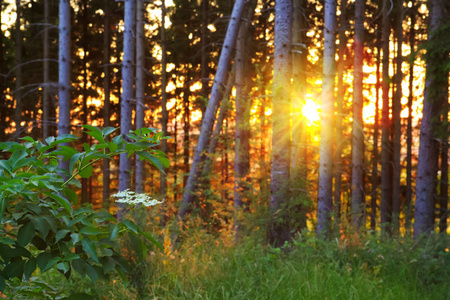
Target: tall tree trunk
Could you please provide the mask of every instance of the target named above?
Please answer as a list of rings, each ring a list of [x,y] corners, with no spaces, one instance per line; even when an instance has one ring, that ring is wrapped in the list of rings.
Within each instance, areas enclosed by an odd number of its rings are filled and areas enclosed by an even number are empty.
[[[70,0],[60,0],[59,5],[59,91],[58,95],[59,103],[58,130],[58,135],[69,134],[71,129],[70,120],[70,107],[71,103],[70,90],[71,85],[70,76],[71,71],[70,68],[71,63],[70,52],[70,32],[71,28],[70,17]],[[69,168],[69,161],[60,161],[60,168],[68,170]]]
[[[410,233],[411,225],[411,206],[413,194],[412,185],[412,109],[413,99],[414,77],[414,60],[410,62],[409,71],[409,92],[408,103],[407,136],[407,153],[406,160],[407,164],[406,169],[406,178],[407,182],[406,187],[406,195],[405,204],[406,208],[405,215],[405,228],[408,233]],[[411,8],[411,13],[410,17],[411,21],[409,36],[410,50],[410,54],[414,53],[415,45],[415,18],[416,5]]]
[[[382,126],[381,148],[381,201],[380,210],[382,230],[386,230],[388,225],[390,226],[392,214],[392,184],[390,168],[391,168],[390,153],[390,136],[389,99],[390,80],[389,77],[389,58],[390,18],[391,2],[388,0],[383,0],[382,25],[382,50],[383,54],[382,61],[382,94],[383,100],[381,128]]]
[[[6,119],[6,107],[7,107],[4,103],[6,102],[5,95],[5,79],[2,75],[2,80],[0,80],[0,103],[2,103],[0,106],[0,141],[5,141]],[[5,66],[4,54],[3,41],[3,32],[4,31],[0,30],[0,74],[4,74]],[[0,0],[0,11],[2,12],[4,3],[3,0]],[[0,24],[2,24],[2,21],[1,12],[0,13]]]
[[[201,62],[201,95],[204,99],[208,99],[209,74],[208,61],[209,55],[207,51],[208,37],[207,32],[208,28],[209,0],[202,0],[201,3]],[[202,105],[201,108],[202,112],[202,116],[205,114],[206,105]]]
[[[355,45],[354,68],[353,109],[352,157],[352,224],[356,230],[359,230],[363,221],[365,199],[364,182],[364,141],[363,118],[362,112],[363,106],[363,80],[364,36],[364,20],[365,0],[356,0],[355,5]]]
[[[110,55],[110,41],[111,37],[110,24],[110,4],[109,0],[104,0],[104,22],[103,45],[103,66],[104,78],[103,82],[104,90],[104,100],[103,111],[104,127],[110,127],[110,112],[111,108],[110,99]],[[110,166],[109,159],[103,159],[103,206],[105,209],[109,209],[110,179]]]
[[[161,48],[162,52],[161,69],[162,67],[161,76],[161,88],[162,110],[162,116],[161,120],[162,130],[165,136],[168,134],[167,129],[168,120],[167,101],[166,87],[167,85],[167,73],[166,69],[167,63],[166,38],[165,23],[166,9],[165,4],[165,0],[162,0],[161,9],[162,14],[161,29]],[[161,171],[161,177],[160,190],[162,198],[166,198],[167,194],[167,178],[165,173]],[[162,145],[161,149],[165,154],[167,151],[167,140],[162,140]]]
[[[133,72],[135,48],[135,27],[136,5],[136,0],[125,0],[124,15],[124,42],[123,51],[122,74],[122,87],[120,119],[121,134],[126,135],[132,128],[132,108],[131,104],[133,96]],[[119,192],[130,188],[131,159],[129,159],[126,153],[120,155],[119,170]],[[123,206],[118,209],[117,219],[121,219],[123,216]]]
[[[275,2],[275,12],[273,82],[272,101],[273,105],[272,112],[272,146],[271,169],[271,178],[270,187],[271,195],[270,200],[271,222],[271,227],[269,233],[269,240],[272,245],[277,246],[283,245],[285,241],[290,240],[290,230],[287,216],[290,195],[290,149],[291,145],[290,136],[290,109],[291,101],[290,97],[291,89],[291,49],[292,35],[291,31],[292,25],[292,11],[293,7],[292,0],[280,0]]]
[[[82,0],[82,8],[83,12],[81,17],[83,18],[82,25],[82,43],[84,55],[82,60],[83,70],[83,79],[82,102],[82,116],[81,120],[82,124],[88,124],[88,114],[87,99],[88,95],[87,91],[88,77],[87,65],[88,63],[87,59],[88,47],[88,29],[87,29],[89,21],[88,18],[87,4],[87,0]],[[88,203],[89,199],[88,188],[88,178],[82,178],[81,181],[82,188],[81,189],[81,204]],[[83,132],[81,140],[82,144],[87,143],[88,139],[88,135]]]
[[[43,137],[44,141],[50,134],[49,130],[50,122],[50,94],[49,96],[50,88],[50,77],[49,58],[50,60],[49,51],[50,42],[49,39],[50,23],[49,17],[50,11],[49,4],[50,0],[44,0],[44,29],[43,36],[44,34],[43,43],[43,60],[44,58],[43,67],[43,81],[44,85],[43,90],[43,115],[42,119]]]
[[[448,190],[449,178],[448,174],[449,170],[448,161],[448,153],[449,149],[448,142],[448,134],[449,130],[448,121],[448,116],[449,106],[448,101],[444,105],[442,123],[444,127],[442,131],[441,157],[441,167],[440,169],[441,173],[440,184],[439,207],[439,233],[446,233],[447,229],[448,205]],[[447,95],[442,99],[448,99],[448,86],[447,89]]]
[[[22,64],[23,39],[21,30],[22,10],[20,0],[16,0],[16,12],[15,37],[15,62],[16,66],[15,91],[14,93],[15,97],[15,101],[14,120],[16,125],[16,129],[15,138],[18,139],[21,134],[22,108],[22,89],[23,85]]]
[[[393,227],[394,233],[398,234],[399,230],[400,202],[400,183],[401,165],[400,161],[401,149],[401,114],[402,82],[403,78],[402,71],[402,65],[403,59],[402,55],[403,33],[403,1],[399,0],[396,3],[397,9],[397,13],[395,33],[397,44],[396,64],[395,87],[395,93],[393,101],[393,112],[392,116],[394,125],[393,152],[393,167],[392,200],[393,198],[392,209]]]
[[[221,52],[217,70],[213,85],[211,94],[206,111],[204,115],[199,138],[190,170],[178,216],[181,221],[190,210],[194,199],[194,195],[202,169],[201,163],[204,161],[206,147],[208,146],[214,123],[218,104],[222,98],[223,88],[231,59],[231,54],[235,44],[240,22],[246,2],[243,0],[237,0],[234,5],[232,14],[225,38],[224,44]]]
[[[341,217],[341,190],[343,166],[342,153],[345,141],[342,134],[342,125],[343,105],[345,93],[344,80],[343,81],[344,73],[345,61],[344,57],[347,51],[347,40],[346,31],[348,27],[347,12],[347,0],[342,0],[340,6],[341,15],[340,13],[339,34],[339,60],[337,64],[337,87],[336,108],[335,131],[335,140],[336,144],[335,148],[334,165],[334,176],[335,180],[334,189],[334,207],[336,222],[337,224]]]
[[[372,167],[371,190],[371,212],[370,216],[371,222],[371,228],[374,232],[376,228],[377,206],[377,198],[378,194],[377,190],[378,184],[378,167],[379,153],[378,149],[379,131],[379,111],[380,89],[380,70],[381,46],[380,44],[381,40],[381,36],[378,29],[377,33],[377,37],[376,46],[377,50],[376,63],[376,94],[375,105],[374,128],[373,140],[372,161]]]
[[[332,201],[332,186],[333,164],[333,140],[332,133],[335,97],[334,91],[335,89],[335,77],[336,73],[335,62],[335,47],[336,15],[336,0],[325,0],[324,35],[323,70],[322,99],[320,151],[319,172],[318,204],[317,215],[317,235],[324,236],[330,233],[331,225]]]
[[[420,140],[417,173],[415,210],[414,235],[415,238],[422,234],[427,234],[432,232],[434,228],[434,203],[436,188],[439,147],[438,137],[436,131],[438,123],[436,119],[444,103],[448,103],[448,94],[445,90],[448,86],[448,72],[442,72],[445,67],[445,62],[448,61],[448,53],[442,51],[443,49],[433,46],[427,47],[426,61],[427,69],[424,94],[423,113],[420,132]],[[430,44],[436,43],[438,39],[443,38],[436,32],[445,20],[445,9],[444,0],[431,0],[428,2],[429,16],[428,39]]]
[[[186,188],[187,183],[189,175],[190,166],[189,162],[190,150],[189,148],[190,144],[190,99],[189,95],[190,91],[188,82],[190,81],[190,77],[188,73],[186,76],[186,81],[183,94],[183,105],[184,109],[183,113],[184,123],[183,150],[184,166],[183,183],[183,187]]]
[[[136,88],[136,119],[135,123],[137,129],[145,127],[144,118],[145,120],[145,76],[144,72],[145,64],[145,55],[144,51],[145,47],[144,22],[144,11],[145,9],[144,0],[136,0]],[[136,154],[135,161],[135,187],[136,193],[141,193],[145,192],[144,184],[145,174],[144,161],[141,161]],[[161,86],[162,95],[165,95],[165,85]],[[165,102],[163,98],[162,108],[163,106],[163,119],[164,117]],[[164,26],[164,17],[162,20],[162,26]],[[161,8],[163,11],[164,4],[164,0]],[[163,180],[161,180],[161,185],[163,184]],[[166,134],[165,130],[163,134]]]
[[[250,100],[251,82],[251,73],[251,65],[252,39],[249,30],[253,17],[256,5],[256,1],[252,1],[248,6],[243,20],[241,23],[236,43],[236,49],[235,68],[236,74],[235,79],[236,95],[235,106],[236,104],[235,124],[236,122],[235,135],[234,190],[234,206],[235,210],[240,210],[244,204],[245,193],[248,189],[248,177],[250,169],[250,114],[251,98]],[[238,223],[235,223],[235,228],[238,232]]]

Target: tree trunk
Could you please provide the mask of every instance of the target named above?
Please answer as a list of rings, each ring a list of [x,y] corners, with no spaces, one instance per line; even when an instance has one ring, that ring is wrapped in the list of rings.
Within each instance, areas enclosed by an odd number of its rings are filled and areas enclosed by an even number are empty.
[[[58,135],[69,134],[71,129],[70,120],[70,107],[71,103],[70,90],[71,85],[70,76],[71,71],[70,68],[71,63],[70,52],[70,32],[71,28],[70,19],[70,4],[69,0],[60,0],[59,7],[59,91],[58,95],[59,103],[58,130]],[[60,161],[60,168],[68,170],[69,168],[69,161]]]
[[[371,221],[371,230],[374,231],[376,230],[377,204],[377,200],[378,192],[377,194],[378,180],[378,166],[379,154],[378,150],[379,130],[379,111],[380,89],[380,61],[381,55],[380,34],[378,29],[377,35],[376,48],[377,48],[376,65],[376,96],[375,105],[374,128],[373,140],[372,161],[372,167],[371,190],[371,213],[370,217]]]
[[[187,73],[183,96],[184,111],[183,115],[184,119],[184,129],[183,127],[184,133],[183,150],[184,166],[183,183],[183,187],[186,188],[190,167],[189,161],[190,151],[189,147],[190,145],[190,102],[189,95],[190,91],[188,81],[189,83],[190,77]]]
[[[209,55],[207,51],[208,37],[207,31],[208,21],[208,14],[209,0],[202,0],[201,7],[201,55],[201,95],[204,99],[208,99],[209,74],[208,61]],[[202,117],[205,112],[206,106],[202,104],[201,108],[202,112]]]
[[[43,67],[43,114],[42,118],[43,138],[44,141],[50,134],[49,128],[50,124],[50,97],[49,93],[50,87],[50,77],[49,58],[50,60],[49,51],[50,44],[49,37],[50,26],[49,13],[50,15],[49,2],[51,0],[44,0],[44,13],[43,52],[43,60],[44,58]]]
[[[103,66],[104,78],[103,82],[104,88],[104,100],[103,111],[104,127],[110,127],[110,105],[110,65],[110,41],[111,37],[110,26],[110,4],[109,0],[104,0],[104,22],[103,45]],[[109,159],[103,159],[103,207],[108,210],[110,203],[109,204],[110,185],[110,166]]]
[[[380,210],[382,231],[386,231],[388,226],[390,226],[392,214],[392,184],[390,168],[391,168],[390,153],[390,129],[389,106],[389,91],[390,87],[389,80],[389,61],[390,15],[390,0],[383,0],[382,25],[382,50],[383,54],[382,61],[382,95],[383,99],[381,128],[382,126],[381,148],[381,201]]]
[[[135,48],[135,32],[136,0],[125,0],[124,15],[124,42],[123,51],[122,74],[122,87],[120,119],[121,134],[126,135],[132,128],[132,108],[131,104],[133,96],[133,72]],[[129,159],[126,153],[120,155],[119,170],[119,192],[129,188],[130,188],[131,159]],[[117,218],[120,220],[123,215],[123,205],[118,210]]]
[[[162,130],[164,135],[168,135],[167,129],[168,123],[167,100],[166,88],[167,84],[167,73],[166,69],[167,63],[166,38],[165,23],[166,9],[165,4],[165,0],[162,0],[161,9],[162,13],[161,34],[161,48],[162,52],[161,69],[162,67],[161,76],[161,88],[162,110],[162,117],[161,121],[162,125]],[[160,192],[164,200],[167,196],[167,178],[165,173],[161,172]],[[162,145],[161,149],[165,154],[167,151],[167,140],[162,140]]]
[[[2,103],[0,106],[0,141],[5,141],[6,119],[6,114],[7,116],[6,109],[7,105],[5,104],[6,100],[5,95],[5,91],[6,85],[4,81],[5,81],[5,77],[2,76],[2,80],[0,80],[0,103]],[[3,43],[3,32],[4,31],[0,30],[0,74],[3,74],[4,74],[5,66],[4,52]],[[2,24],[2,20],[1,13],[4,4],[3,0],[0,0],[0,24]]]
[[[212,89],[211,95],[203,120],[199,138],[196,148],[193,161],[191,166],[182,201],[178,215],[179,219],[183,220],[186,214],[190,211],[199,179],[202,169],[201,163],[204,161],[206,147],[208,146],[214,123],[218,104],[223,95],[223,90],[231,59],[231,54],[235,44],[240,22],[246,2],[243,0],[237,0],[234,5],[232,14],[225,38],[224,45],[221,52],[217,70]]]
[[[136,0],[136,92],[136,119],[135,123],[137,129],[145,127],[144,118],[145,120],[145,76],[144,72],[145,64],[145,55],[144,51],[145,47],[144,22],[144,11],[145,9],[144,0]],[[145,174],[144,161],[141,161],[137,155],[135,157],[135,189],[136,193],[141,193],[145,192],[144,184]],[[162,95],[165,95],[165,85],[161,86]],[[165,104],[163,98],[162,108],[163,106],[163,119],[164,117],[164,112]],[[161,185],[163,184],[163,180],[161,177]],[[164,0],[163,0],[162,8],[163,10]],[[164,17],[162,23],[164,27]],[[163,134],[166,134],[165,130]]]
[[[16,0],[16,12],[15,37],[15,61],[16,67],[15,74],[16,72],[15,85],[15,93],[14,91],[15,99],[14,121],[16,125],[15,139],[20,138],[21,132],[22,110],[22,89],[23,85],[22,64],[23,39],[21,30],[22,8],[20,0]]]
[[[355,230],[359,230],[363,222],[365,198],[364,183],[364,141],[363,118],[362,111],[364,102],[363,95],[363,80],[364,34],[365,0],[357,0],[355,3],[355,42],[353,96],[353,116],[352,149],[352,224]]]
[[[270,200],[271,222],[271,227],[269,233],[269,242],[273,245],[278,247],[284,244],[284,242],[290,239],[290,231],[287,216],[290,194],[290,149],[291,145],[290,136],[290,109],[291,101],[290,97],[291,89],[291,43],[292,11],[293,7],[292,0],[280,0],[275,2],[274,57],[273,69],[272,114],[272,146],[271,169],[271,178],[270,187],[271,195]]]
[[[414,61],[411,61],[409,68],[409,87],[408,108],[407,131],[407,153],[406,160],[407,164],[406,169],[406,178],[407,182],[406,189],[406,195],[405,204],[406,208],[405,215],[405,228],[408,233],[410,233],[411,225],[411,206],[413,194],[412,185],[412,110],[413,98],[414,76]],[[410,51],[411,55],[415,50],[415,18],[416,20],[415,14],[416,6],[411,7],[411,16],[410,14],[411,23],[409,35]]]
[[[335,66],[335,47],[336,15],[336,0],[325,0],[324,39],[323,68],[322,101],[320,150],[319,173],[318,203],[317,216],[317,234],[320,236],[325,236],[330,232],[331,226],[332,200],[332,186],[333,164],[333,140],[332,133],[334,110],[335,97],[334,93],[335,87],[335,77],[336,73]]]
[[[447,100],[447,103],[444,103],[443,115],[442,119],[442,123],[444,127],[442,133],[441,158],[441,171],[440,186],[439,209],[439,233],[446,233],[447,229],[448,205],[448,190],[449,178],[448,174],[449,170],[448,161],[448,152],[449,148],[448,143],[448,134],[449,130],[448,121],[448,115],[449,105]],[[443,99],[448,99],[448,86],[447,89],[447,95]]]
[[[349,25],[347,18],[347,0],[342,0],[340,7],[341,15],[340,13],[339,36],[339,60],[337,66],[337,87],[336,108],[335,131],[335,142],[334,175],[335,180],[334,189],[334,208],[336,223],[338,223],[341,217],[341,189],[343,166],[342,153],[345,142],[342,133],[342,119],[343,111],[342,111],[345,93],[344,80],[343,81],[344,73],[345,61],[344,57],[347,51],[347,42],[348,40],[345,32]]]
[[[87,59],[88,47],[88,31],[87,27],[89,22],[88,18],[87,5],[87,0],[82,0],[82,8],[83,12],[81,17],[83,18],[82,25],[82,44],[84,55],[82,60],[83,76],[82,104],[82,115],[81,120],[82,124],[88,124],[88,114],[87,99],[88,95],[87,91],[88,77],[87,65],[88,63]],[[81,181],[82,188],[81,189],[81,204],[88,203],[89,199],[88,188],[88,178],[82,178]],[[88,135],[86,133],[82,133],[82,137],[81,140],[82,144],[87,143],[88,139]]]
[[[403,59],[402,55],[403,33],[403,1],[397,0],[397,14],[396,23],[397,21],[395,32],[397,43],[396,65],[395,86],[395,95],[393,101],[393,112],[392,116],[394,124],[393,153],[393,164],[392,203],[392,207],[393,229],[395,234],[398,234],[399,230],[400,200],[400,183],[401,165],[400,161],[401,149],[401,115],[402,81],[403,77],[402,72],[402,65]]]
[[[250,100],[251,82],[251,68],[252,38],[249,31],[252,21],[256,5],[256,1],[252,1],[248,6],[243,21],[241,23],[236,43],[236,49],[235,68],[236,74],[235,79],[236,95],[235,106],[236,104],[235,124],[236,122],[235,135],[234,190],[234,206],[235,210],[240,210],[244,204],[245,193],[248,189],[248,177],[250,169],[250,114],[251,98]],[[235,228],[238,232],[238,223],[235,222]]]
[[[421,123],[419,152],[417,172],[415,210],[414,237],[416,238],[422,234],[428,234],[432,232],[434,228],[434,202],[436,190],[437,172],[439,148],[438,138],[436,131],[438,123],[436,119],[444,103],[449,101],[444,97],[449,94],[444,90],[447,88],[448,76],[448,72],[441,72],[445,67],[445,62],[448,61],[448,51],[432,46],[427,48],[426,61],[427,69],[425,85],[422,122]],[[445,19],[444,14],[445,11],[444,0],[430,0],[428,3],[429,15],[428,40],[430,44],[436,43],[438,39],[443,38],[436,32],[443,23]]]

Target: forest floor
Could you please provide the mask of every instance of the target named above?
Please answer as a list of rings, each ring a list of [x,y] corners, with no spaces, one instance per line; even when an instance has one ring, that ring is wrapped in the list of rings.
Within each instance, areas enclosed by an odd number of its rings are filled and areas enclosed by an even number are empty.
[[[379,237],[374,236],[346,238],[341,237],[327,241],[319,240],[312,234],[308,234],[281,248],[267,247],[262,239],[250,238],[242,240],[238,247],[226,242],[222,239],[197,232],[178,249],[174,251],[168,250],[150,252],[145,262],[135,262],[130,282],[125,284],[119,278],[111,282],[99,281],[95,284],[88,280],[75,277],[68,281],[56,275],[46,275],[46,281],[58,286],[64,285],[65,293],[82,292],[93,296],[93,299],[276,299],[406,299],[450,299],[450,236],[434,235],[429,238],[418,241],[403,238],[391,239],[381,242]]]

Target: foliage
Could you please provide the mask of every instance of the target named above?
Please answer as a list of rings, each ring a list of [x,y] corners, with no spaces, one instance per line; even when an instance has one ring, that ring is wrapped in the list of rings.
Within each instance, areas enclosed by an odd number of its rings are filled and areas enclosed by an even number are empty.
[[[107,278],[114,270],[124,278],[129,269],[127,262],[124,258],[117,237],[127,234],[132,242],[133,249],[142,260],[147,252],[147,247],[140,237],[144,237],[155,245],[160,247],[159,243],[130,219],[117,220],[113,215],[105,211],[94,211],[88,206],[75,208],[77,201],[76,189],[80,188],[78,177],[87,178],[92,175],[94,163],[99,160],[110,159],[122,153],[137,154],[141,160],[146,160],[162,171],[163,166],[167,167],[169,162],[163,152],[153,149],[164,137],[156,129],[145,128],[130,132],[127,136],[119,135],[112,137],[115,128],[108,127],[103,129],[88,125],[84,125],[87,134],[97,141],[92,145],[84,144],[82,153],[67,144],[75,141],[78,137],[71,135],[47,138],[44,142],[36,141],[29,137],[23,137],[24,143],[10,142],[0,143],[0,149],[11,154],[9,159],[0,161],[0,284],[0,291],[14,292],[14,283],[29,280],[38,267],[41,273],[55,268],[68,279],[74,270],[83,277],[87,276],[94,282],[101,278]],[[69,161],[69,170],[63,170],[58,167],[58,158]]]

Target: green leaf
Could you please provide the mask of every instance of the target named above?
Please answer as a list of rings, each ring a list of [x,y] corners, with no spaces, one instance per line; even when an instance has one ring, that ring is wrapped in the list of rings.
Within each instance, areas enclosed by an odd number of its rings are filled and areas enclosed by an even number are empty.
[[[94,283],[97,281],[98,277],[98,275],[96,271],[91,265],[87,264],[86,265],[86,273],[89,277]]]
[[[54,141],[55,143],[56,138],[54,136],[50,136],[46,138],[45,141],[47,144],[47,145],[51,145]]]
[[[85,167],[79,172],[79,175],[83,178],[88,178],[92,175],[93,171],[93,166],[91,165],[89,165]]]
[[[118,129],[119,128],[108,127],[106,127],[102,129],[102,135],[105,137],[109,135]]]
[[[79,160],[80,158],[83,154],[84,153],[77,153],[73,155],[70,160],[69,167],[69,174],[73,174],[74,166]]]
[[[143,242],[135,235],[129,233],[128,236],[129,236],[132,248],[141,260],[144,259],[145,256],[147,251],[147,248]]]
[[[113,240],[118,236],[119,232],[119,226],[116,224],[114,224],[113,229],[111,232],[110,236],[110,240]]]
[[[102,263],[104,274],[108,273],[109,272],[114,270],[116,264],[115,260],[111,257],[109,256],[107,256],[102,259]]]
[[[24,247],[30,243],[35,234],[35,229],[33,224],[30,220],[29,222],[23,225],[19,230],[17,236],[17,244],[22,247]]]
[[[78,202],[78,197],[75,191],[71,189],[64,189],[63,193],[66,198],[73,204],[77,204]]]
[[[130,219],[126,219],[124,220],[120,223],[126,226],[126,228],[127,228],[133,232],[134,234],[138,234],[138,228],[136,224],[131,220]]]
[[[95,262],[99,263],[98,257],[97,256],[95,244],[90,240],[85,238],[81,241],[84,251],[91,256],[91,257]]]
[[[93,137],[97,140],[102,143],[105,143],[105,141],[103,137],[102,131],[97,127],[89,125],[83,125],[84,128],[89,130],[84,132]]]
[[[71,230],[63,229],[61,230],[59,230],[56,235],[55,239],[55,243],[56,243],[65,237],[70,231]]]
[[[107,142],[109,151],[112,153],[114,153],[117,149],[118,148],[117,144],[116,144],[113,142]]]
[[[57,264],[57,269],[62,271],[64,275],[66,273],[70,270],[70,264],[67,262],[61,262]]]
[[[20,139],[22,139],[22,140],[30,142],[34,142],[34,139],[31,137],[27,136]]]
[[[24,269],[25,261],[21,259],[19,259],[9,263],[4,269],[3,271],[5,275],[9,278],[17,277],[17,278],[21,279]]]
[[[101,233],[101,232],[98,228],[90,227],[86,227],[82,228],[79,232],[80,234],[93,235],[97,235]]]
[[[86,274],[86,262],[84,260],[80,259],[77,259],[72,261],[72,265],[73,269],[75,269],[83,278]]]
[[[139,159],[142,160],[144,159],[151,163],[155,166],[162,172],[165,174],[164,170],[163,169],[163,165],[160,160],[156,157],[152,155],[147,152],[143,151],[137,151],[136,154],[139,155]]]
[[[50,253],[44,252],[40,254],[39,254],[36,259],[36,262],[41,271],[43,272],[46,270],[45,268],[50,260],[52,259],[52,255]]]
[[[163,248],[161,244],[156,240],[152,237],[150,233],[146,232],[139,227],[138,226],[138,230],[140,234],[144,236],[148,240],[155,245],[160,249],[163,250]]]
[[[15,167],[18,161],[27,156],[28,156],[27,152],[23,149],[19,149],[19,150],[14,151],[9,160],[10,161],[12,162],[11,167],[12,170],[15,170]]]
[[[24,275],[26,280],[27,280],[31,277],[32,273],[36,270],[37,265],[36,264],[36,259],[33,257],[32,257],[25,263],[24,270]]]
[[[47,221],[42,217],[36,217],[32,219],[33,225],[34,223],[34,228],[39,232],[44,240],[45,240],[47,236],[50,229],[50,227]]]
[[[4,278],[1,276],[0,277],[0,292],[4,292],[6,288],[6,286]]]
[[[53,199],[65,209],[68,213],[72,213],[72,207],[68,200],[62,197],[57,194],[50,192],[44,191],[43,193]]]

